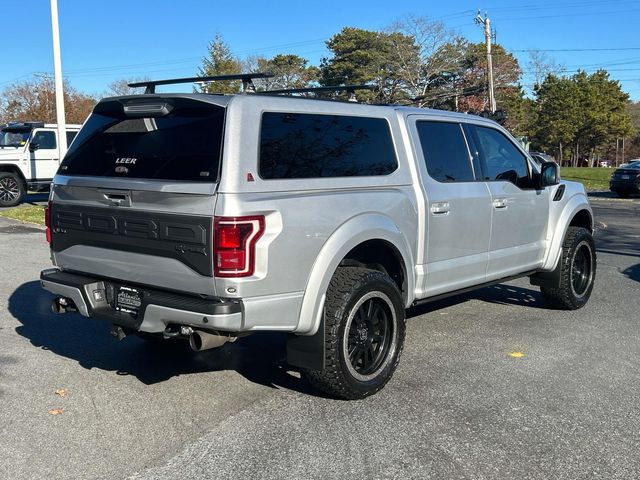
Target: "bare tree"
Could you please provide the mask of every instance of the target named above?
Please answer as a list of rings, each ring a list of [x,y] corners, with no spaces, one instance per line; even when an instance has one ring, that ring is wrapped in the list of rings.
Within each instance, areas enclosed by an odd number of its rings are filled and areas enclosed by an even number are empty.
[[[395,54],[401,66],[401,76],[406,83],[405,87],[410,96],[418,98],[417,105],[422,106],[428,104],[427,91],[432,90],[438,90],[433,93],[442,96],[444,90],[455,90],[455,80],[458,76],[453,73],[459,70],[461,64],[464,59],[464,48],[466,41],[452,32],[441,22],[432,20],[427,17],[409,15],[395,22],[388,28],[386,32],[399,32],[414,39],[414,45],[409,45],[405,42],[392,42]]]
[[[544,52],[535,50],[529,53],[529,62],[526,64],[527,68],[532,74],[534,78],[534,88],[542,84],[547,76],[550,75],[561,76],[566,70],[566,66],[557,62],[556,60],[550,57]]]
[[[107,89],[102,96],[120,96],[133,95],[143,93],[144,89],[141,87],[129,87],[128,83],[133,83],[146,81],[151,80],[147,76],[139,77],[115,80],[108,85]]]
[[[249,73],[270,73],[269,61],[266,57],[257,55],[250,55],[240,61],[242,71]],[[275,89],[275,78],[263,78],[261,79],[254,79],[253,82],[254,86],[257,91],[263,91],[273,89]]]

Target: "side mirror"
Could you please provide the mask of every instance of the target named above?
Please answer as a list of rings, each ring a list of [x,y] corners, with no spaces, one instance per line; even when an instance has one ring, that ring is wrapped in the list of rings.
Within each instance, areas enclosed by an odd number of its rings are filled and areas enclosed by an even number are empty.
[[[554,162],[545,162],[541,164],[540,183],[540,187],[542,188],[559,184],[560,182],[560,175],[559,166]]]
[[[33,152],[39,149],[39,144],[34,142],[35,143],[30,143],[29,147],[29,151],[32,152]]]

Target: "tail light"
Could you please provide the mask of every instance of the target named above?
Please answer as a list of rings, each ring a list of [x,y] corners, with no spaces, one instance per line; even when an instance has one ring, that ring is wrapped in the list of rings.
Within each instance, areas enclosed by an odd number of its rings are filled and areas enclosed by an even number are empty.
[[[47,243],[51,244],[51,213],[52,203],[50,200],[44,210],[44,215],[46,230],[46,239]]]
[[[256,243],[263,234],[265,229],[265,216],[245,216],[243,217],[215,217],[214,226],[214,250],[213,254],[214,260],[214,274],[218,277],[244,277],[253,275],[255,267]]]

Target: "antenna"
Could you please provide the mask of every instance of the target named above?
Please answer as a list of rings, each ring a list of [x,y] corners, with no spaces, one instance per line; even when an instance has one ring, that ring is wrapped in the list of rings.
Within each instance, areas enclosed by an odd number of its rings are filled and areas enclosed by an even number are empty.
[[[145,81],[141,82],[129,83],[128,86],[133,88],[140,87],[145,87],[145,94],[154,94],[156,86],[160,85],[164,85],[188,83],[200,83],[204,84],[209,82],[218,81],[227,81],[242,80],[243,92],[251,91],[255,91],[253,84],[253,79],[262,78],[270,78],[274,76],[273,74],[258,72],[254,73],[234,74],[213,76],[189,77],[172,79]]]

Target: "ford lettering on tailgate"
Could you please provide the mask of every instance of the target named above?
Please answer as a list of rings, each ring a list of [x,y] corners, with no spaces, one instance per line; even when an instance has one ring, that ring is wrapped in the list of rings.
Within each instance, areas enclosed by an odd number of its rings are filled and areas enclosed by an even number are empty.
[[[136,211],[119,212],[115,213],[110,209],[87,207],[77,207],[56,204],[52,205],[52,249],[58,252],[75,245],[82,245],[136,252],[178,259],[201,274],[212,275],[211,257],[211,217]]]
[[[130,218],[113,215],[63,211],[57,213],[54,217],[54,232],[66,233],[66,229],[72,229],[122,235],[130,237],[167,240],[192,243],[200,245],[206,245],[206,231],[202,226],[171,222],[166,222],[140,218]]]

